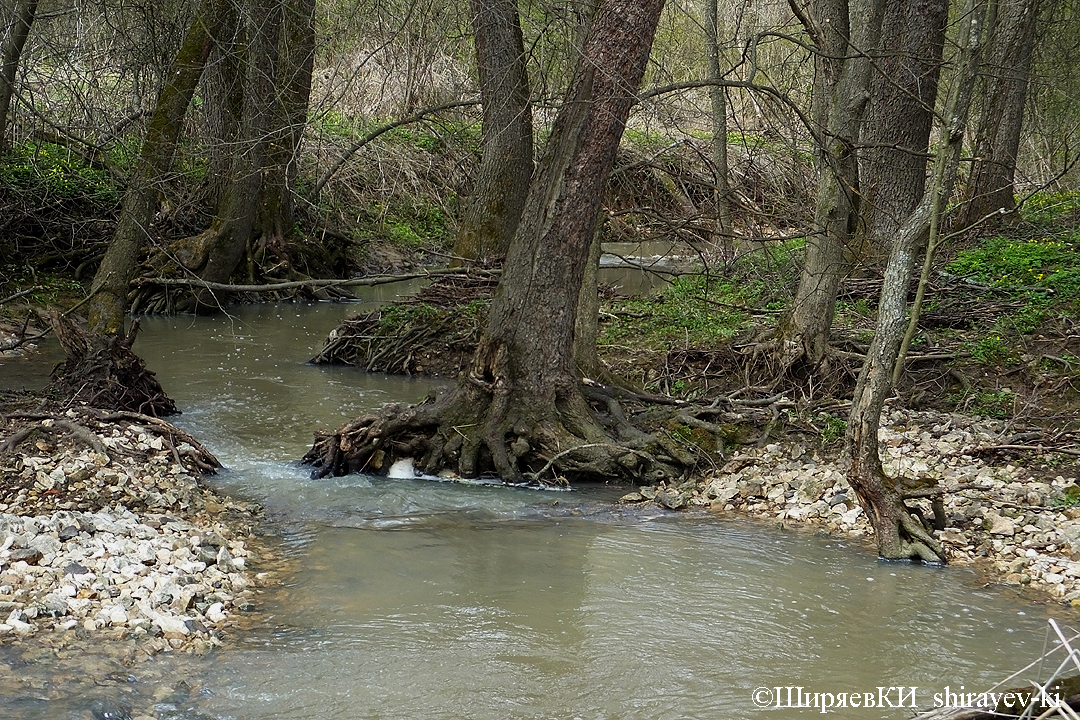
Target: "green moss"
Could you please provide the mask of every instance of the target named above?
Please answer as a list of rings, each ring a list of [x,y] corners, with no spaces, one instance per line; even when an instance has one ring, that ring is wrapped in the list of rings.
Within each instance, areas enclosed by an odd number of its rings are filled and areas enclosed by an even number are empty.
[[[1054,507],[1074,507],[1080,505],[1080,487],[1074,484],[1063,488],[1060,494],[1053,501]]]
[[[711,453],[716,452],[719,448],[718,438],[707,430],[703,428],[693,427],[677,422],[673,422],[668,425],[668,430],[671,435],[682,442],[693,446],[704,452]]]

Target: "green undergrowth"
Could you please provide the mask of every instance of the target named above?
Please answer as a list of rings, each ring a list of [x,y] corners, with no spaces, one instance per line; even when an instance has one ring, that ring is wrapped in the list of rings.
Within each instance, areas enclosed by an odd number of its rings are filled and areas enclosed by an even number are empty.
[[[1001,234],[982,239],[977,247],[960,251],[945,269],[950,273],[975,280],[996,288],[1008,289],[1030,300],[1034,306],[1055,305],[1076,311],[1080,303],[1080,191],[1035,194],[1021,209],[1022,223],[1011,229],[1009,235]]]
[[[481,133],[480,123],[472,119],[447,119],[433,117],[426,121],[398,126],[379,135],[377,142],[395,146],[420,150],[430,153],[439,153],[451,146],[458,146],[476,151],[480,149]],[[328,136],[347,140],[356,141],[388,124],[395,122],[398,118],[357,117],[338,112],[328,112],[310,120],[313,129]]]
[[[604,315],[600,339],[601,345],[632,345],[638,348],[662,350],[675,346],[692,347],[715,347],[749,326],[753,316],[777,317],[790,299],[785,278],[796,272],[793,259],[798,254],[795,245],[747,253],[725,268],[704,273],[679,276],[657,296],[620,299],[612,301]]]
[[[403,329],[420,328],[448,321],[456,328],[469,329],[479,326],[486,318],[490,301],[486,299],[476,299],[462,305],[447,307],[441,307],[425,303],[411,303],[389,304],[380,308],[377,329],[379,336],[389,336],[399,332]]]
[[[989,291],[982,294],[987,303],[1008,304],[1008,309],[963,339],[962,347],[977,365],[996,367],[1011,366],[1021,360],[1026,337],[1045,333],[1080,314],[1080,192],[1057,192],[1034,195],[1021,209],[1021,222],[1009,228],[1007,232],[982,239],[976,247],[961,250],[945,268],[948,273],[988,286]],[[1001,398],[969,398],[964,401],[974,404],[973,410],[988,416],[1005,416],[1004,406],[1008,404]]]
[[[120,195],[120,190],[107,171],[87,164],[78,156],[60,146],[48,143],[28,143],[13,147],[6,157],[0,158],[0,187],[3,191],[35,197],[37,202],[80,200],[107,205],[116,204]]]

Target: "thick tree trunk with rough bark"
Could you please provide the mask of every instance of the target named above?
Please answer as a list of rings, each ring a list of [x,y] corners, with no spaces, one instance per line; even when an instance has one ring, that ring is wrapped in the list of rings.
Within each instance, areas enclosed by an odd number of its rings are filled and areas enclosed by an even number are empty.
[[[868,258],[887,260],[892,238],[896,237],[902,223],[921,201],[926,181],[927,157],[948,15],[948,0],[917,0],[912,2],[887,3],[881,33],[882,41],[870,86],[870,98],[861,137],[860,184],[862,199],[862,221],[859,229]]]
[[[276,96],[277,100],[271,109],[272,116],[260,191],[259,210],[256,220],[254,234],[257,242],[253,255],[249,255],[253,263],[259,263],[269,254],[288,266],[289,262],[285,247],[286,238],[292,231],[294,220],[295,181],[298,173],[297,161],[308,112],[315,52],[314,0],[286,0],[282,5],[282,32]],[[249,281],[254,281],[253,273],[249,271]]]
[[[974,155],[970,177],[964,194],[966,202],[961,221],[963,225],[971,225],[996,213],[1010,212],[1016,208],[1014,180],[1034,47],[1036,22],[1040,5],[1039,0],[1022,0],[1017,2],[997,3],[997,14],[989,41],[984,66],[984,89],[980,103],[980,116],[974,142]]]
[[[516,0],[471,0],[472,21],[483,112],[482,156],[478,175],[453,247],[454,260],[482,261],[505,255],[521,216],[533,171],[533,135],[530,94],[522,32]]]
[[[35,19],[38,4],[37,0],[17,0],[10,18],[4,17],[4,33],[0,47],[0,150],[6,149],[9,145],[6,140],[11,101],[14,93],[15,83],[20,58]]]
[[[139,160],[125,195],[117,228],[91,286],[92,296],[88,308],[90,333],[105,336],[123,335],[124,319],[129,308],[128,293],[159,202],[159,186],[170,170],[186,112],[203,71],[228,2],[224,0],[204,0],[191,24],[160,94],[145,137]]]
[[[879,39],[885,0],[815,0],[806,24],[815,46],[816,79],[814,89],[814,116],[819,125],[818,190],[813,234],[807,240],[805,258],[792,308],[781,324],[780,366],[801,376],[814,373],[826,358],[839,283],[849,270],[855,252],[852,242],[859,218],[859,180],[856,147],[867,101],[871,66],[868,58],[858,53],[872,50],[868,44]],[[852,37],[857,26],[862,40],[852,43]]]
[[[384,469],[387,462],[402,456],[420,457],[429,473],[450,467],[465,477],[492,471],[508,482],[549,480],[558,475],[569,478],[625,476],[653,480],[678,474],[682,461],[692,463],[685,453],[632,428],[618,412],[612,413],[612,431],[602,426],[585,395],[573,351],[579,297],[608,175],[642,75],[664,0],[610,0],[600,6],[583,46],[575,74],[534,180],[491,307],[488,324],[471,365],[454,390],[436,402],[404,409],[395,407],[319,438],[304,460],[317,466],[316,475]]]
[[[961,49],[957,57],[958,69],[941,116],[950,120],[935,162],[934,175],[923,201],[905,220],[892,247],[883,282],[874,339],[868,352],[855,391],[846,434],[847,451],[851,462],[848,478],[875,530],[879,554],[888,559],[919,559],[929,561],[945,561],[942,548],[920,521],[912,516],[904,502],[904,478],[886,477],[881,465],[878,438],[882,407],[892,388],[892,373],[907,323],[907,299],[913,268],[931,232],[935,230],[954,187],[963,145],[963,134],[968,115],[981,44],[982,20],[969,3],[964,16],[966,20],[960,34]]]

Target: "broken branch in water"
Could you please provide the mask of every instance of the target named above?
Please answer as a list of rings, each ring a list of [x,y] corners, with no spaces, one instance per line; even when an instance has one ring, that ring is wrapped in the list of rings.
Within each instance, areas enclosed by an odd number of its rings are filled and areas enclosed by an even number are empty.
[[[151,285],[186,286],[200,287],[221,292],[267,292],[300,288],[313,288],[374,286],[396,282],[451,274],[493,276],[498,275],[498,270],[482,270],[464,271],[458,267],[453,269],[436,269],[399,275],[386,275],[347,279],[315,279],[254,285],[229,284],[210,282],[195,278],[138,278],[132,282],[136,286]]]

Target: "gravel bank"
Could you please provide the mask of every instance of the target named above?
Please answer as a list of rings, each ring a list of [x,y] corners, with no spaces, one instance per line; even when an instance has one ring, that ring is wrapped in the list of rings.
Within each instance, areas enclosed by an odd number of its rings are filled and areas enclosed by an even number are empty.
[[[1011,464],[996,464],[978,449],[1003,443],[1004,424],[959,415],[898,410],[886,413],[879,436],[886,473],[930,479],[947,488],[944,504],[949,526],[936,534],[954,564],[975,564],[991,581],[1011,586],[1029,586],[1058,602],[1080,606],[1080,492],[1074,466],[1062,467],[1062,472],[1034,470]],[[873,529],[861,510],[838,462],[790,442],[739,451],[729,458],[721,470],[684,486],[643,488],[622,498],[626,502],[653,502],[672,509],[688,506],[708,507],[717,512],[763,519],[789,526],[817,527],[836,535],[872,540]],[[918,501],[926,517],[933,517],[929,501]]]
[[[70,411],[59,417],[24,417],[0,425],[0,643],[16,642],[28,636],[50,634],[58,644],[65,636],[141,639],[150,652],[181,650],[204,652],[220,642],[233,614],[254,610],[256,589],[267,582],[267,576],[253,572],[252,532],[260,519],[259,507],[220,496],[202,484],[199,478],[208,461],[206,452],[178,429],[153,418],[110,419],[100,413]]]

